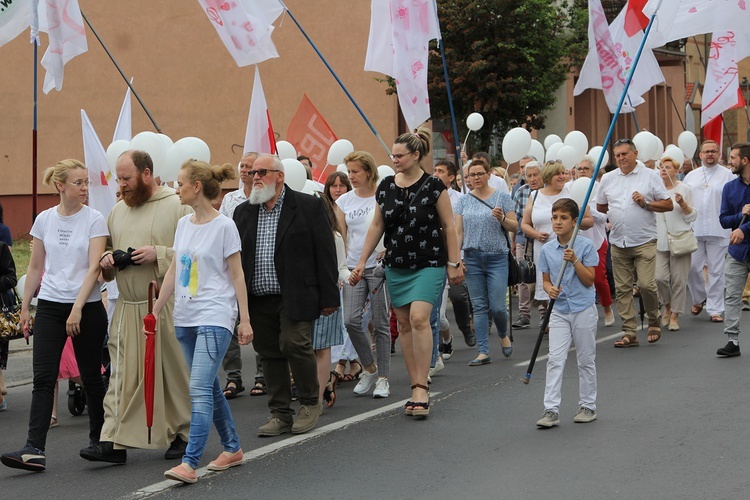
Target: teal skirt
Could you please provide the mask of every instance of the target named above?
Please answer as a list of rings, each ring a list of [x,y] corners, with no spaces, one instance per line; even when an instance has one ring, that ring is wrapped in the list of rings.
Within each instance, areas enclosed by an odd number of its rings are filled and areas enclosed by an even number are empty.
[[[435,305],[439,296],[443,291],[446,272],[446,267],[431,267],[415,270],[385,267],[387,287],[391,303],[394,308],[405,306],[415,301],[423,301]]]

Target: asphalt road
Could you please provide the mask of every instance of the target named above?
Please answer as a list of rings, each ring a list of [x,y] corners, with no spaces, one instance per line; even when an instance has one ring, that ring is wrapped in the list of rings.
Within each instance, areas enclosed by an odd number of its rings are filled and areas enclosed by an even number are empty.
[[[504,360],[496,336],[490,345],[494,364],[474,368],[466,366],[476,351],[465,346],[457,333],[454,355],[433,381],[431,415],[421,422],[403,415],[402,402],[409,396],[408,381],[400,352],[392,356],[391,398],[380,400],[352,395],[353,383],[340,385],[336,407],[325,411],[315,432],[298,437],[257,438],[254,430],[267,419],[266,400],[245,394],[230,403],[247,460],[243,466],[202,477],[196,485],[181,486],[164,480],[163,472],[179,462],[164,461],[162,451],[130,450],[126,466],[97,465],[78,458],[78,449],[86,445],[87,417],[70,415],[61,396],[60,427],[49,431],[46,473],[34,474],[1,468],[0,490],[6,498],[268,498],[446,498],[479,497],[523,499],[556,498],[747,499],[750,480],[745,474],[749,454],[750,420],[747,385],[750,374],[749,352],[744,358],[719,359],[714,351],[727,342],[720,324],[711,324],[704,313],[700,318],[683,317],[681,332],[665,332],[660,342],[649,346],[642,331],[640,348],[617,349],[611,347],[618,328],[604,328],[600,320],[598,355],[598,421],[575,425],[572,420],[577,408],[577,375],[574,355],[569,357],[565,372],[560,427],[539,431],[534,424],[543,411],[545,360],[539,360],[529,385],[521,383],[538,329],[516,331],[513,357]],[[8,411],[0,414],[0,450],[19,449],[25,441],[31,385],[25,384],[10,388]],[[29,373],[30,355],[17,352],[11,354],[9,380]],[[202,466],[222,451],[213,431]],[[253,366],[252,349],[242,351],[246,366]]]

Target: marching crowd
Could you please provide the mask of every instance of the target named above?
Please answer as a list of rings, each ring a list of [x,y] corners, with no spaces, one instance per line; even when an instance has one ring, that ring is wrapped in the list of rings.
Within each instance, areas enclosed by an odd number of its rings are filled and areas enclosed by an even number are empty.
[[[175,191],[160,185],[149,154],[128,150],[117,159],[116,171],[121,198],[107,219],[87,205],[89,171],[77,160],[65,160],[45,171],[44,182],[59,191],[60,204],[38,215],[31,232],[34,243],[22,297],[21,320],[27,335],[31,333],[31,299],[38,298],[34,320],[33,391],[26,446],[0,457],[5,466],[32,471],[46,470],[45,444],[51,420],[61,355],[70,337],[89,408],[89,444],[79,455],[90,462],[127,463],[127,448],[165,449],[167,459],[182,459],[165,477],[192,484],[213,423],[225,450],[207,466],[210,471],[241,465],[243,454],[228,401],[244,391],[240,345],[252,343],[256,353],[253,395],[266,395],[271,417],[257,431],[261,437],[313,430],[324,408],[335,405],[337,382],[357,379],[354,394],[389,398],[390,356],[397,338],[412,387],[403,413],[424,419],[430,412],[429,382],[454,352],[446,305],[451,299],[457,328],[477,353],[469,366],[492,364],[489,337],[494,324],[504,357],[513,355],[506,299],[511,292],[519,295],[518,315],[511,327],[528,329],[533,306],[548,329],[549,352],[541,429],[559,425],[562,375],[571,341],[576,347],[580,397],[575,423],[596,420],[596,339],[599,305],[603,308],[605,328],[615,324],[614,303],[622,322],[623,335],[615,348],[638,347],[636,299],[648,321],[646,341],[659,342],[663,327],[675,332],[687,306],[695,317],[705,309],[711,322],[723,322],[729,342],[717,351],[718,356],[738,357],[740,311],[750,308],[750,221],[750,142],[733,145],[726,166],[720,165],[719,145],[708,140],[700,146],[701,166],[684,175],[675,158],[663,157],[656,168],[638,161],[635,143],[625,138],[614,143],[614,165],[600,171],[585,208],[572,199],[572,178],[594,177],[596,160],[586,156],[571,172],[561,163],[522,158],[518,177],[497,175],[486,153],[477,153],[459,174],[452,161],[438,160],[431,176],[422,163],[430,151],[430,131],[423,128],[397,137],[390,154],[396,174],[380,180],[374,158],[358,150],[345,157],[348,175],[334,171],[316,196],[295,192],[284,183],[284,165],[273,155],[246,153],[240,161],[241,188],[224,196],[219,211],[211,205],[221,196],[221,182],[237,177],[236,168],[189,160],[181,167]],[[156,321],[154,379],[147,389],[143,367],[144,317],[153,311]],[[16,285],[15,268],[6,243],[0,243],[0,293]],[[98,280],[116,283],[119,294],[107,316]],[[101,377],[104,338],[112,364],[108,386]],[[161,291],[151,311],[147,291],[154,280]],[[144,429],[148,411],[157,415],[147,439]],[[0,342],[0,369],[7,363],[7,343]],[[154,393],[153,409],[143,403],[146,389]],[[223,389],[218,374],[221,364],[228,375]],[[518,265],[521,279],[509,282]],[[8,406],[0,394],[0,412]]]

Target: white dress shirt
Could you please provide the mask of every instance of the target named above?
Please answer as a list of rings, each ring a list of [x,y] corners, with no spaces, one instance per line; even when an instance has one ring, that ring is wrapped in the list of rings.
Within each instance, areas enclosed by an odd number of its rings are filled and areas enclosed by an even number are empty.
[[[696,237],[718,237],[726,240],[727,246],[731,230],[722,228],[719,221],[722,193],[724,185],[736,177],[729,169],[720,165],[710,167],[702,166],[688,173],[683,182],[691,188],[694,207],[698,210],[698,216],[693,225]]]
[[[490,173],[490,177],[487,183],[489,187],[500,191],[509,194],[509,189],[508,185],[503,178],[497,176]]]

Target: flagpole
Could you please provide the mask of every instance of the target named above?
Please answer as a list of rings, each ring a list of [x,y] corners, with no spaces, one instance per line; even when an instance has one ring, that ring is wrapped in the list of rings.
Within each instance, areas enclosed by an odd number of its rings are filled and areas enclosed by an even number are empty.
[[[32,225],[35,220],[38,212],[38,192],[37,188],[38,178],[38,144],[37,137],[38,127],[37,112],[38,90],[38,40],[33,40],[33,58],[34,62],[33,77],[33,118],[32,141]]]
[[[606,146],[611,140],[618,118],[626,97],[647,39],[653,25],[662,1],[660,0],[657,4],[647,26],[626,81],[620,99],[609,128],[584,199],[581,205],[581,215],[585,212],[606,152]],[[523,382],[528,385],[546,328],[549,324],[550,316],[555,302],[554,298],[550,302],[541,325],[540,330]],[[583,216],[579,216],[576,222],[572,236],[567,247],[572,248],[577,237]],[[563,260],[562,265],[555,284],[556,289],[560,287],[567,265],[567,261]]]
[[[357,110],[388,155],[390,156],[391,152],[390,148],[385,143],[379,134],[365,114],[328,62],[289,9],[282,0],[278,0],[279,3],[287,13],[303,35],[316,53]]]
[[[81,8],[81,14],[84,20],[105,51],[125,82],[132,92],[152,123],[158,133],[162,133],[161,129],[131,83],[128,79],[111,53]]]

